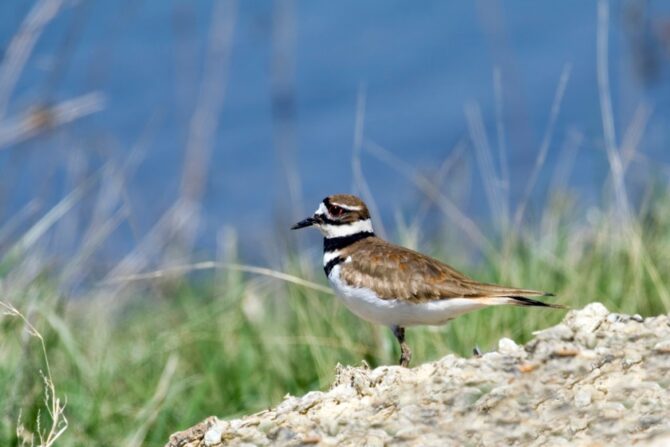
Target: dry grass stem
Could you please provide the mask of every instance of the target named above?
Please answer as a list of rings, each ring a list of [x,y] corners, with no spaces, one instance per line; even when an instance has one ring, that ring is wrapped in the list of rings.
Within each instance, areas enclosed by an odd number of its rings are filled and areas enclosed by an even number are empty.
[[[44,385],[44,398],[43,402],[50,419],[48,427],[42,429],[41,424],[41,418],[38,412],[37,423],[38,430],[37,435],[40,441],[39,447],[48,447],[53,446],[58,439],[64,434],[68,427],[68,420],[64,413],[66,404],[60,400],[52,377],[51,368],[47,352],[45,341],[42,335],[15,306],[8,302],[0,301],[0,309],[2,309],[2,314],[20,319],[23,323],[29,335],[35,338],[39,341],[46,370],[46,374],[40,371],[41,378]],[[25,431],[21,428],[20,414],[17,419],[17,433]]]
[[[224,269],[260,275],[299,285],[321,292],[329,294],[333,294],[332,289],[296,276],[274,270],[268,268],[239,264],[210,261],[205,261],[197,263],[170,267],[149,272],[110,277],[101,282],[100,285],[114,285],[125,284],[131,282],[155,279],[167,278],[191,272],[207,270]]]

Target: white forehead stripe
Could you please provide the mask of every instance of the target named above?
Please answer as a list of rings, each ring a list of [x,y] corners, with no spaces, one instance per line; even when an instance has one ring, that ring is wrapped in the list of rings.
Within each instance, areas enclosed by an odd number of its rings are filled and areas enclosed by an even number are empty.
[[[324,203],[322,201],[314,214],[317,215],[325,215],[329,217],[332,217],[328,211]]]
[[[363,208],[364,207],[360,206],[347,205],[331,201],[331,204],[342,208],[347,210],[354,211],[359,211],[363,209]]]

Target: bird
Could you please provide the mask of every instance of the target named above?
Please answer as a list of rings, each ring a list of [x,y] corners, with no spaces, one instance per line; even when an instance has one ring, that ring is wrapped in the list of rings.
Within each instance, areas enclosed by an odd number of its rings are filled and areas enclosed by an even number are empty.
[[[500,305],[533,306],[549,308],[566,308],[561,305],[540,301],[529,297],[546,297],[555,295],[548,292],[503,286],[476,281],[441,261],[421,253],[389,242],[375,235],[369,211],[363,200],[351,194],[336,194],[324,198],[312,216],[306,218],[291,226],[292,230],[316,226],[323,235],[323,269],[333,290],[350,311],[364,320],[389,327],[400,345],[399,365],[409,367],[412,354],[405,337],[405,329],[410,326],[425,325],[443,325],[460,315],[483,308]]]

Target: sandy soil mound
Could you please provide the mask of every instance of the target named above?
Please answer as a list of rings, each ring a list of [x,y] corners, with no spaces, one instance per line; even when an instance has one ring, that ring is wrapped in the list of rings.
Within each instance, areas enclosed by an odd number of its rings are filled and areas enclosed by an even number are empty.
[[[311,392],[301,397],[289,396],[275,408],[234,420],[222,420],[212,417],[190,429],[171,436],[168,446],[269,445],[430,445],[496,446],[508,445],[554,446],[571,445],[670,445],[670,319],[665,315],[649,318],[611,313],[601,304],[594,303],[579,311],[571,311],[561,324],[540,332],[526,346],[519,346],[509,339],[500,339],[498,350],[476,358],[466,359],[450,355],[438,361],[407,369],[395,366],[375,368],[339,367],[334,385],[328,392]]]

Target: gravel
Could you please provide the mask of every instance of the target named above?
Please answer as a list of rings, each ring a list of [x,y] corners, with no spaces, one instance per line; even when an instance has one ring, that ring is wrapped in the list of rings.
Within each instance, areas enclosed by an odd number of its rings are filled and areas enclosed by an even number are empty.
[[[392,365],[371,369],[338,366],[336,380],[327,392],[313,391],[301,397],[288,396],[275,408],[234,420],[222,420],[211,417],[190,429],[172,435],[167,447],[285,445],[295,446],[308,445],[338,446],[342,445],[483,446],[515,445],[532,446],[618,445],[659,446],[670,445],[670,321],[667,315],[648,318],[611,313],[601,303],[593,303],[581,310],[569,312],[561,324],[536,333],[534,339],[522,347],[508,339],[500,339],[498,350],[470,359],[449,355],[437,361],[408,369]]]

